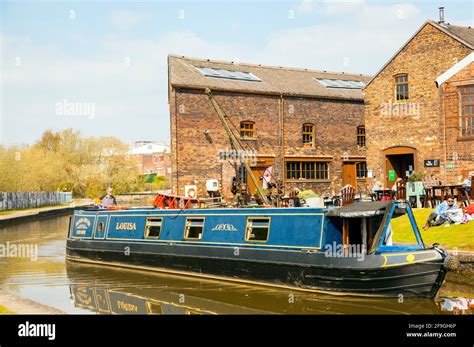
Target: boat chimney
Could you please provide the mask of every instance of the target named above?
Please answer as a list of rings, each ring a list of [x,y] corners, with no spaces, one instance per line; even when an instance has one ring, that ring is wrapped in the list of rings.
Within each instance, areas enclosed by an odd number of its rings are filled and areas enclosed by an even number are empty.
[[[444,24],[444,7],[439,7],[439,19],[438,23],[440,24]]]

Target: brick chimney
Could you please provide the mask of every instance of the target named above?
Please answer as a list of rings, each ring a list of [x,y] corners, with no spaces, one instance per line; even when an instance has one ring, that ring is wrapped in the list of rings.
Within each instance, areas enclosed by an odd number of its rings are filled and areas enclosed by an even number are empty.
[[[438,23],[440,24],[444,24],[445,20],[444,22],[444,7],[439,7],[439,19]]]

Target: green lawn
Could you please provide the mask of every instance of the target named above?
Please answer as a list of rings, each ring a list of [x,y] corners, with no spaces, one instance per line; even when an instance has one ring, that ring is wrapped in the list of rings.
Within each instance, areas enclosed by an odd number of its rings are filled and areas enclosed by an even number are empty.
[[[474,220],[468,223],[460,225],[451,224],[448,228],[443,225],[436,227],[432,227],[425,231],[424,232],[423,227],[429,214],[434,210],[430,209],[414,209],[413,211],[419,229],[425,244],[432,244],[436,242],[440,244],[445,248],[451,250],[459,250],[474,251]],[[414,238],[407,215],[392,220],[393,238],[394,242],[412,243]]]
[[[3,306],[0,305],[0,314],[14,314],[14,312],[8,309]]]

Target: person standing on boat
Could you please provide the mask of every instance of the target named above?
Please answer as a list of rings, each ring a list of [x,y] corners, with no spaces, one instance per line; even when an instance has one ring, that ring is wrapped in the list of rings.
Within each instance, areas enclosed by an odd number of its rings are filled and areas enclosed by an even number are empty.
[[[434,212],[430,214],[423,228],[425,231],[431,226],[440,226],[450,219],[449,218],[448,212],[453,211],[457,208],[454,202],[454,196],[449,195],[445,201],[437,206]]]
[[[105,195],[100,198],[101,202],[101,206],[106,208],[109,207],[116,206],[117,204],[116,199],[113,195],[113,191],[112,187],[108,187]]]

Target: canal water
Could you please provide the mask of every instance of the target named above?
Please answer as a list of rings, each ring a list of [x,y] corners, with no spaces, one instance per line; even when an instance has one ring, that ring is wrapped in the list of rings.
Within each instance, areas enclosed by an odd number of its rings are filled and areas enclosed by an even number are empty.
[[[12,252],[9,257],[0,257],[0,289],[68,313],[105,314],[113,313],[134,314],[236,314],[284,313],[291,314],[472,314],[474,303],[474,272],[450,273],[436,300],[420,299],[359,299],[286,290],[197,279],[188,277],[164,275],[149,272],[75,263],[65,260],[65,248],[69,216],[64,216],[0,228],[0,244],[7,247],[22,245],[25,249],[37,250],[37,258],[34,251],[26,257],[20,258]]]

